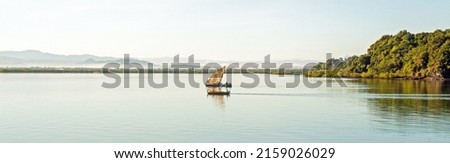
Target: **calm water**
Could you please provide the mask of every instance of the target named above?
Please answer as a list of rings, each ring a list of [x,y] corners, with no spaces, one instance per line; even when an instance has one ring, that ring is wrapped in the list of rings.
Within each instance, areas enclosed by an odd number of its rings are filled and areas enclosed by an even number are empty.
[[[285,83],[293,81],[293,76],[270,76],[277,84],[277,88],[269,88],[263,84],[251,89],[239,88],[240,83],[254,81],[239,74],[233,75],[233,87],[231,96],[207,96],[205,88],[178,88],[174,86],[171,75],[169,75],[170,86],[164,89],[144,88],[137,88],[137,75],[133,76],[131,88],[106,89],[101,87],[102,82],[112,82],[112,80],[100,74],[0,74],[0,142],[298,142],[302,143],[307,142],[450,142],[450,84],[442,82],[380,80],[361,80],[345,79],[346,87],[339,87],[338,83],[333,82],[331,87],[308,88],[301,84],[296,88],[285,88]],[[195,75],[196,81],[202,82],[202,75]],[[188,82],[187,75],[182,75],[182,81]],[[325,81],[325,79],[310,79],[314,81]],[[161,78],[159,73],[155,78]]]

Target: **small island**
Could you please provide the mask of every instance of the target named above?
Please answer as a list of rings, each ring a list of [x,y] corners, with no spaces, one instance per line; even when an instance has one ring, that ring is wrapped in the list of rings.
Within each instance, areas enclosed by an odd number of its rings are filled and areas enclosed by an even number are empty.
[[[413,34],[404,30],[395,35],[386,35],[382,37],[369,47],[366,54],[338,59],[334,58],[328,59],[325,63],[321,62],[308,71],[305,75],[311,77],[330,77],[334,76],[356,78],[378,78],[391,79],[395,78],[412,79],[426,79],[441,80],[450,78],[450,29],[445,30],[437,30],[431,33],[421,33]]]

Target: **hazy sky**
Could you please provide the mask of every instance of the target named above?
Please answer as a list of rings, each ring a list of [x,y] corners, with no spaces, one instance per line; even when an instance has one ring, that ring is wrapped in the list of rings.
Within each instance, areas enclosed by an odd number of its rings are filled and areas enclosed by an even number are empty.
[[[134,57],[154,57],[196,54],[197,58],[228,60],[262,60],[265,55],[270,54],[276,59],[292,58],[322,60],[327,52],[332,52],[334,56],[346,56],[365,53],[369,45],[385,34],[394,34],[403,29],[413,32],[431,31],[450,28],[450,1],[446,0],[413,0],[409,1],[381,0],[368,1],[356,0],[318,0],[302,1],[298,0],[288,1],[278,0],[268,1],[256,0],[252,1],[234,0],[181,0],[177,1],[165,0],[158,1],[140,0],[63,0],[31,0],[27,1],[17,0],[0,0],[0,51],[33,49],[60,54],[89,54],[120,57],[124,53],[129,53]]]

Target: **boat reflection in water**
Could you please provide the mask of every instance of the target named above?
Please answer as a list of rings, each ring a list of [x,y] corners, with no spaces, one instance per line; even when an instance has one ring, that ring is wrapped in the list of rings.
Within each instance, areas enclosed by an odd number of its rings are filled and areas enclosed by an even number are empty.
[[[213,100],[216,106],[220,108],[221,109],[225,109],[226,105],[225,106],[226,100],[231,96],[229,95],[224,95],[212,94],[208,94],[207,97],[208,98],[214,99]]]
[[[211,95],[229,95],[231,91],[232,84],[227,82],[223,84],[221,81],[222,81],[223,75],[224,75],[226,66],[223,67],[215,72],[211,77],[209,77],[205,84],[205,85],[207,89],[207,93]]]

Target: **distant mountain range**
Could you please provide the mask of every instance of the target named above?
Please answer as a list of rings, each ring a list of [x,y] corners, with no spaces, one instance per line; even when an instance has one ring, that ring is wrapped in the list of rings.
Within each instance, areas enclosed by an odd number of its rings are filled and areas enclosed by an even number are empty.
[[[36,50],[26,50],[24,51],[0,51],[0,67],[77,67],[100,68],[106,64],[111,62],[116,63],[123,64],[123,58],[109,57],[104,57],[87,54],[77,55],[62,55],[43,52]],[[157,68],[161,67],[162,63],[173,63],[173,57],[161,57],[159,58],[144,58],[140,59],[136,58],[131,58],[130,61],[132,63],[137,63],[142,64],[145,68],[148,63],[154,63],[154,66]],[[293,63],[295,68],[301,68],[305,65],[309,63],[317,63],[317,61],[309,60],[304,60],[294,59],[292,60],[272,60],[273,63],[277,63],[277,67],[278,66],[283,63]],[[199,63],[202,65],[209,63],[216,63],[224,65],[227,65],[234,62],[239,62],[241,67],[245,62],[246,63],[251,61],[242,61],[232,60],[227,61],[215,60],[195,59],[195,62]],[[187,58],[180,57],[180,62],[187,62]],[[264,61],[252,61],[256,63],[261,63]]]
[[[119,63],[123,63],[123,58],[106,57],[102,57],[88,54],[78,55],[62,55],[47,53],[36,50],[26,50],[24,51],[0,51],[0,67],[7,67],[5,66],[14,67],[102,67],[107,63],[112,62]],[[131,58],[130,61],[133,62],[144,64],[146,65],[149,62]]]

